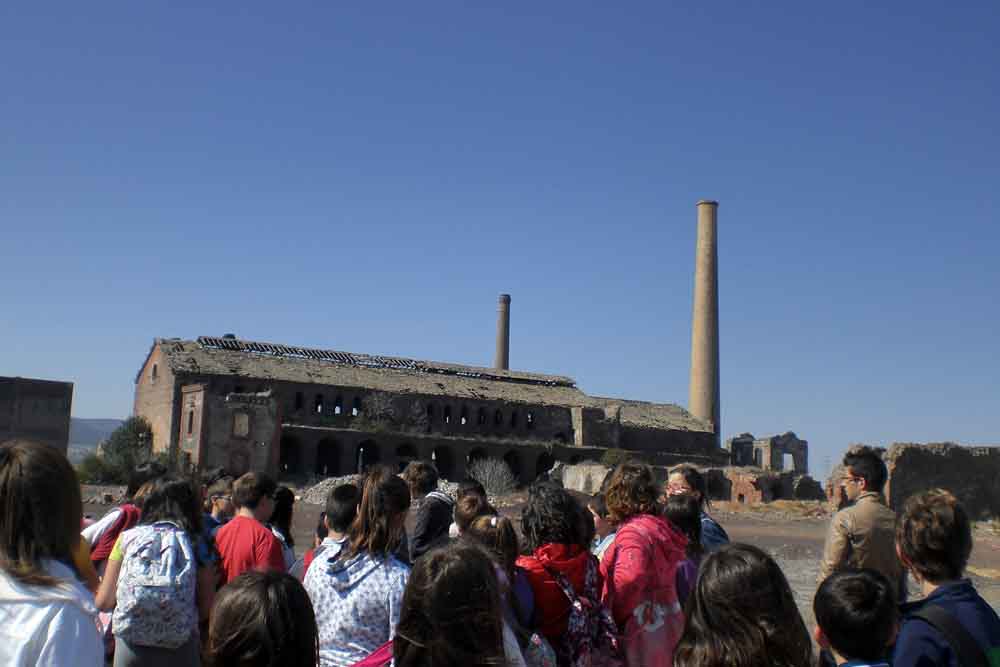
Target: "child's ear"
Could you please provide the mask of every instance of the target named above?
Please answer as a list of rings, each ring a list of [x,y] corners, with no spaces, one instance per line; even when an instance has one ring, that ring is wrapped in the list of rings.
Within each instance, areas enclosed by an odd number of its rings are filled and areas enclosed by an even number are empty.
[[[817,624],[814,628],[814,638],[819,646],[824,649],[830,650],[830,646],[829,642],[827,638],[820,627]]]

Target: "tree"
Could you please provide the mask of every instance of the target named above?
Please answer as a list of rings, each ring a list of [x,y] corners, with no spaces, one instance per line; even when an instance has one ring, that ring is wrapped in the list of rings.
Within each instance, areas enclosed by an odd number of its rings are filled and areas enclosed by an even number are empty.
[[[137,466],[152,459],[152,433],[151,426],[145,418],[136,416],[128,419],[110,435],[108,439],[99,445],[97,454],[92,454],[85,458],[78,469],[81,479],[86,482],[110,484],[127,484],[129,475]]]

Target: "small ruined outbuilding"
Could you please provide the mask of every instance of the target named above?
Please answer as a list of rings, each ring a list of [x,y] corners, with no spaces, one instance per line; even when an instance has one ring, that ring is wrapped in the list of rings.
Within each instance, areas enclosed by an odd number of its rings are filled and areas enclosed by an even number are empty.
[[[74,383],[15,377],[0,377],[0,442],[17,438],[29,439],[49,445],[65,453],[68,447]]]

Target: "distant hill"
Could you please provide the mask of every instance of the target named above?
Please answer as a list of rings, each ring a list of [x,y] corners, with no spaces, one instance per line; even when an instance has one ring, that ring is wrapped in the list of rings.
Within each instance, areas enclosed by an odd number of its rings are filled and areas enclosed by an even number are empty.
[[[108,438],[112,432],[122,424],[123,420],[111,419],[91,419],[71,418],[69,441],[71,445],[94,448],[102,441]]]
[[[93,419],[71,418],[69,441],[67,456],[71,463],[79,463],[89,454],[95,450],[98,444],[109,437],[111,433],[121,425],[124,421],[115,419]]]

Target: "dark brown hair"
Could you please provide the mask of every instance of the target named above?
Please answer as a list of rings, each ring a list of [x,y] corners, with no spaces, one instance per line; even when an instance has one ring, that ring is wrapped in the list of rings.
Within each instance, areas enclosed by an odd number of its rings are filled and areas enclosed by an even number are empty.
[[[931,583],[937,583],[962,577],[973,547],[970,521],[962,506],[951,492],[938,488],[914,495],[907,499],[896,521],[896,542],[900,551],[915,572],[922,578]]]
[[[811,639],[799,612],[787,580],[774,560],[757,547],[743,544],[729,544],[710,554],[702,563],[697,583],[688,600],[685,628],[674,653],[674,666],[679,667],[810,667],[813,663]]]
[[[397,667],[461,667],[477,665],[505,665],[502,629],[502,610],[496,573],[492,561],[483,550],[464,541],[459,541],[428,553],[416,561],[406,586],[393,645],[394,663]]]
[[[474,542],[488,551],[507,575],[509,581],[513,582],[515,562],[519,554],[519,543],[517,534],[512,522],[508,518],[495,515],[481,515],[472,521],[464,532],[463,537]]]
[[[406,467],[402,474],[402,478],[409,485],[411,496],[420,496],[425,495],[436,489],[438,485],[439,476],[436,468],[431,462],[416,460],[410,462]]]
[[[371,467],[364,480],[358,514],[350,528],[349,548],[344,550],[342,558],[349,558],[362,552],[367,552],[374,556],[387,556],[396,550],[403,535],[404,527],[402,518],[410,507],[410,494],[406,483],[388,467],[376,465]]]
[[[212,482],[205,490],[205,495],[203,505],[205,513],[210,513],[212,509],[212,504],[215,498],[222,496],[229,496],[232,500],[234,478],[227,476],[223,476]]]
[[[202,516],[197,499],[197,492],[190,480],[166,476],[152,481],[147,495],[143,498],[140,524],[149,525],[163,521],[173,522],[190,535],[193,541],[200,539],[202,527]]]
[[[680,531],[687,539],[686,556],[691,557],[698,557],[704,552],[701,543],[701,503],[695,498],[689,495],[677,495],[668,497],[664,507],[664,517]]]
[[[464,533],[472,522],[478,517],[486,515],[496,515],[497,511],[489,504],[485,496],[481,496],[477,494],[469,494],[457,500],[454,511],[454,519],[459,531]]]
[[[866,491],[882,493],[888,476],[887,467],[878,450],[867,446],[860,446],[851,449],[845,455],[842,462],[844,467],[848,469],[852,475],[865,479],[866,483]]]
[[[347,532],[357,515],[360,493],[356,485],[348,483],[339,485],[330,490],[326,500],[325,509],[326,518],[329,528],[339,533]]]
[[[13,440],[0,445],[0,570],[24,584],[54,586],[58,581],[46,573],[42,561],[52,559],[72,564],[72,552],[78,543],[82,512],[80,486],[76,474],[63,453],[44,444],[23,440]]]
[[[553,543],[572,545],[580,545],[580,515],[587,510],[580,505],[572,495],[563,488],[550,482],[540,482],[529,487],[529,495],[521,516],[522,533],[528,550],[532,553],[544,544]]]
[[[255,511],[261,499],[274,495],[277,488],[276,482],[269,476],[263,473],[249,472],[236,479],[233,485],[233,502],[238,509],[244,507]]]
[[[652,470],[649,465],[636,461],[627,461],[622,463],[613,471],[605,493],[605,498],[609,521],[620,523],[633,516],[640,514],[658,514],[657,498],[659,493]]]
[[[813,609],[817,624],[834,650],[848,660],[862,660],[873,663],[887,657],[890,642],[894,636],[898,621],[898,611],[894,587],[883,574],[871,569],[845,569],[836,571],[822,582],[814,598]]]
[[[209,663],[213,667],[314,667],[318,662],[318,629],[312,604],[303,586],[295,577],[283,572],[270,571],[266,572],[252,571],[238,576],[220,590],[212,610],[208,640]]]

